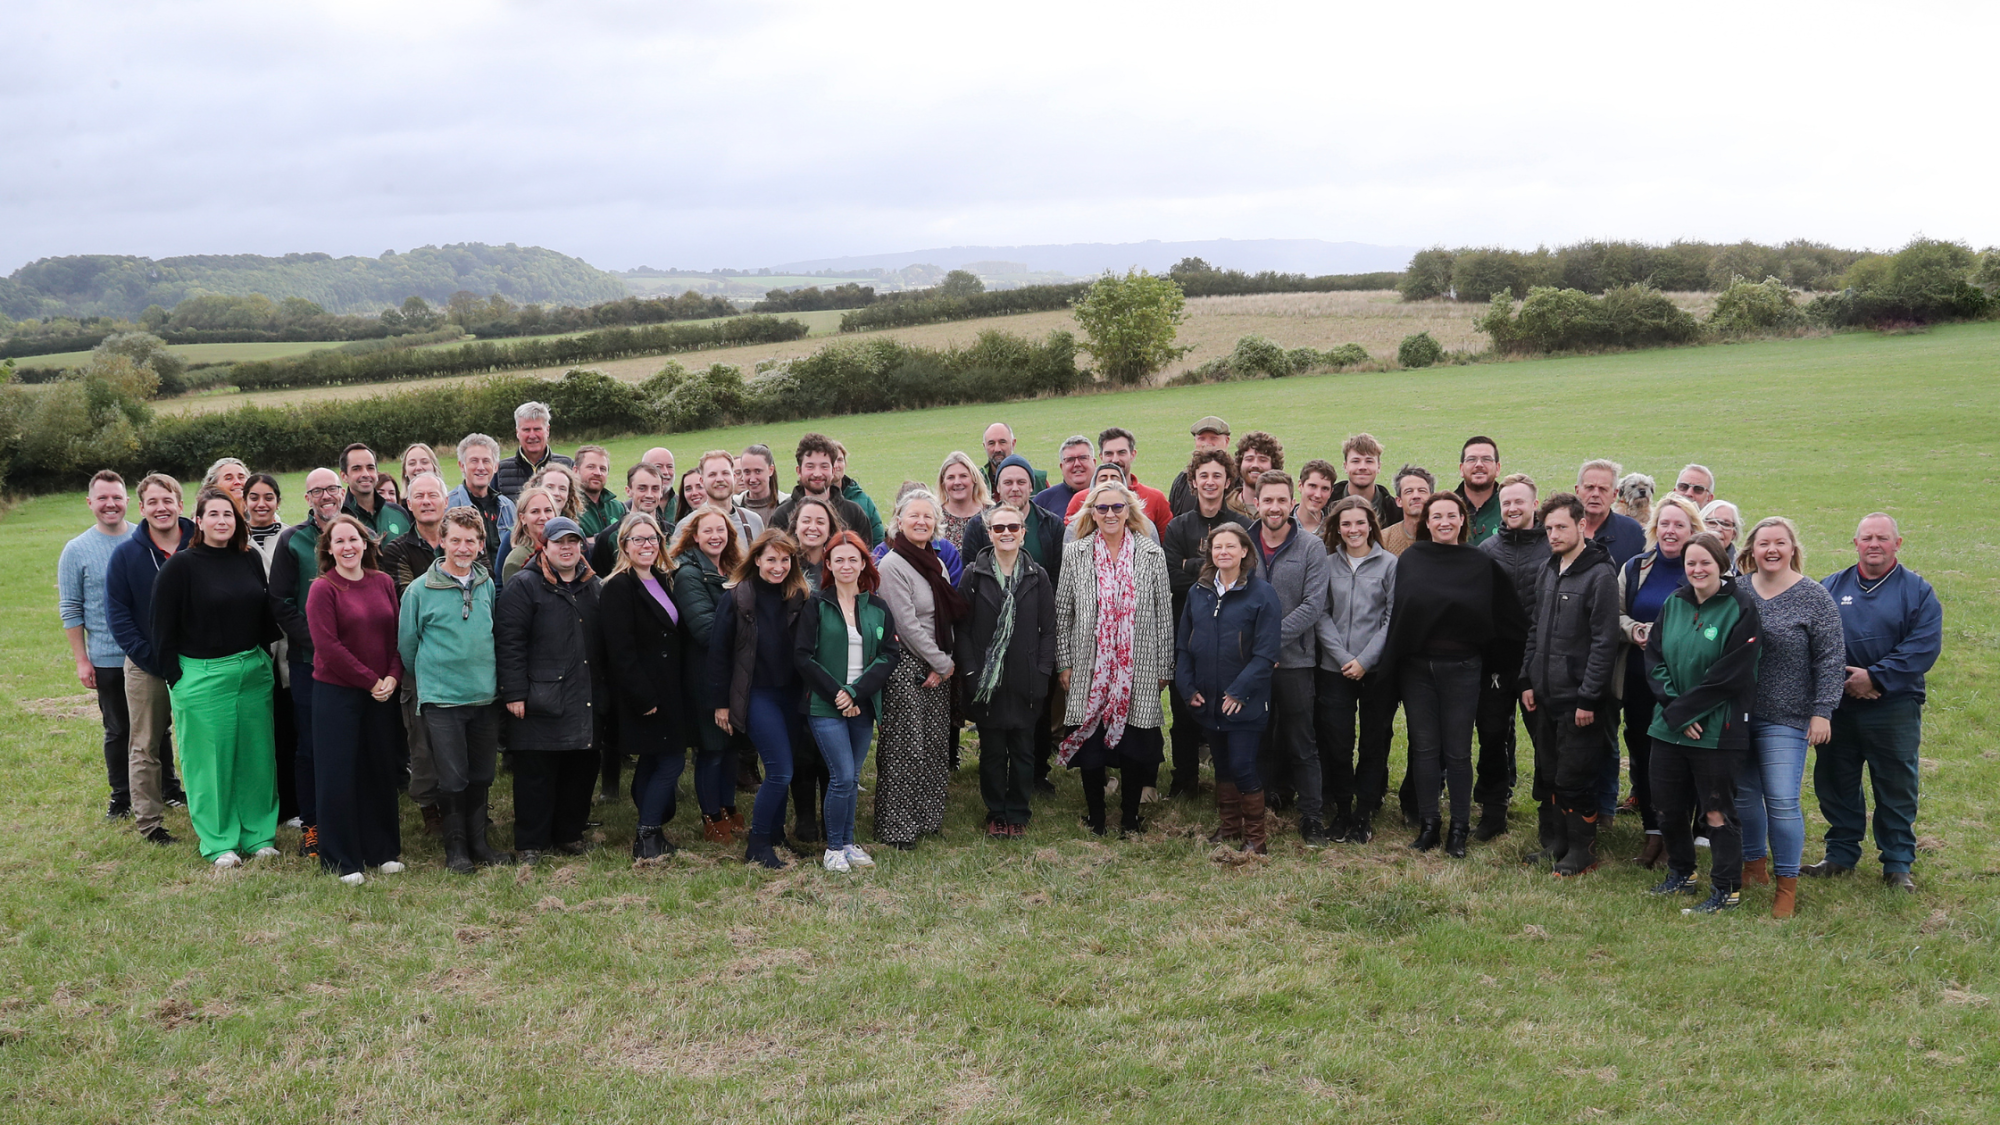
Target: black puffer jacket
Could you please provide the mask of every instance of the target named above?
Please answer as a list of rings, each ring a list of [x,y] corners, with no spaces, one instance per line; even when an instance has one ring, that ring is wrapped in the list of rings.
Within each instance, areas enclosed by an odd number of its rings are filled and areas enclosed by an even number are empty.
[[[582,750],[593,746],[593,716],[603,694],[597,673],[604,667],[599,617],[599,580],[584,567],[571,581],[551,583],[543,573],[537,556],[504,585],[495,608],[495,638],[499,696],[501,703],[525,703],[525,716],[510,720],[507,744],[511,750],[540,751]]]
[[[1526,529],[1502,528],[1492,536],[1478,544],[1478,549],[1495,558],[1508,573],[1522,608],[1532,620],[1535,616],[1537,590],[1542,574],[1552,555],[1545,530],[1539,526]]]
[[[1215,527],[1229,522],[1248,530],[1254,521],[1224,504],[1213,518],[1202,517],[1198,506],[1175,517],[1161,533],[1161,545],[1167,560],[1169,585],[1174,615],[1177,622],[1184,609],[1189,592],[1197,581],[1205,561],[1204,551],[1206,538]]]
[[[998,630],[1004,597],[991,547],[968,564],[957,587],[971,605],[969,619],[956,631],[954,659],[963,713],[977,723],[996,729],[1021,729],[1033,727],[1047,693],[1056,658],[1055,583],[1025,550],[1017,553],[1014,594],[1016,616],[999,683],[986,703],[974,700],[987,664],[988,649]]]
[[[1603,547],[1589,542],[1565,574],[1558,559],[1551,557],[1541,569],[1518,688],[1534,690],[1538,706],[1569,704],[1592,711],[1611,705],[1617,698],[1615,674],[1623,638],[1619,628],[1619,596],[1616,570]]]
[[[619,747],[627,754],[677,753],[685,746],[681,718],[688,709],[682,666],[684,640],[680,626],[643,586],[638,573],[628,569],[603,582],[599,597],[607,674],[615,703]],[[671,598],[671,577],[655,576]]]

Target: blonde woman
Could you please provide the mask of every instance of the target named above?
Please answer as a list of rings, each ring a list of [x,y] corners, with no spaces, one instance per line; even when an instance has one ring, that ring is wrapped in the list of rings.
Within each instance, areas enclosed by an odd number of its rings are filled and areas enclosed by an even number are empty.
[[[688,712],[683,680],[681,615],[673,597],[674,572],[667,558],[665,534],[653,515],[634,511],[616,527],[617,562],[600,590],[601,629],[616,718],[616,754],[637,756],[631,789],[638,813],[638,826],[632,853],[635,859],[658,858],[677,849],[662,832],[676,812],[675,794],[685,761],[682,716]]]
[[[501,582],[503,586],[524,566],[529,559],[543,548],[543,529],[547,522],[560,514],[557,502],[547,488],[539,485],[530,485],[524,488],[516,500],[517,523],[511,531],[501,568]]]
[[[555,462],[550,462],[537,471],[529,480],[527,487],[542,487],[548,490],[555,503],[557,510],[555,514],[579,521],[583,511],[582,489],[573,469]]]
[[[1755,703],[1750,716],[1751,751],[1742,758],[1737,775],[1736,814],[1742,828],[1745,883],[1765,883],[1776,876],[1773,917],[1792,916],[1804,841],[1800,796],[1808,746],[1824,746],[1831,738],[1831,715],[1841,700],[1846,676],[1844,632],[1839,611],[1830,593],[1804,573],[1804,552],[1794,523],[1775,515],[1759,521],[1747,534],[1738,567],[1749,578],[1737,580],[1756,609],[1761,635]]]
[[[1624,737],[1630,764],[1632,794],[1625,807],[1639,811],[1647,839],[1636,861],[1641,867],[1655,868],[1664,857],[1665,844],[1651,798],[1650,764],[1651,738],[1646,732],[1652,721],[1655,699],[1645,673],[1643,653],[1654,623],[1667,600],[1684,584],[1682,550],[1704,527],[1699,507],[1684,496],[1675,492],[1657,500],[1648,529],[1648,549],[1628,560],[1619,573],[1621,615],[1620,627],[1626,641],[1623,678]]]
[[[410,483],[415,477],[424,473],[442,473],[438,457],[432,447],[425,443],[417,442],[407,446],[399,458],[399,471],[404,491],[408,491]]]
[[[918,836],[942,831],[954,735],[952,699],[957,631],[969,614],[969,604],[955,587],[937,545],[942,506],[936,495],[921,487],[905,491],[898,500],[890,523],[888,547],[880,562],[880,594],[898,628],[903,654],[884,687],[877,766],[875,829],[877,839],[900,850],[913,850]]]
[[[1063,723],[1068,730],[1057,751],[1056,762],[1082,770],[1091,833],[1107,833],[1105,794],[1108,768],[1121,769],[1121,834],[1140,832],[1139,803],[1144,790],[1154,786],[1163,755],[1161,691],[1174,676],[1174,627],[1166,559],[1138,498],[1122,483],[1098,483],[1091,488],[1072,523],[1072,541],[1065,546],[1057,589],[1057,675],[1068,700]]]
[[[943,499],[940,511],[938,537],[961,551],[967,525],[991,506],[991,499],[983,475],[964,451],[954,451],[945,458],[939,471],[937,495]]]

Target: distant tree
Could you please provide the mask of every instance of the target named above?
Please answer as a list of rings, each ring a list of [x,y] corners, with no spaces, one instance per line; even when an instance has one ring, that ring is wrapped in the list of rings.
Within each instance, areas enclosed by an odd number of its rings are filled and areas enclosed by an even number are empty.
[[[452,293],[447,302],[445,318],[464,327],[485,318],[486,302],[478,294],[462,289]]]
[[[156,393],[167,396],[179,394],[186,389],[183,380],[187,365],[185,361],[168,350],[167,346],[159,337],[146,333],[124,333],[108,337],[93,350],[89,368],[117,368],[110,361],[114,358],[121,358],[150,377],[151,383],[140,397],[146,397]]]
[[[976,275],[964,270],[951,270],[937,287],[936,295],[942,298],[962,298],[985,292],[984,284]]]
[[[402,304],[401,311],[404,323],[410,329],[416,331],[426,331],[438,326],[443,319],[422,296],[410,295]]]
[[[1178,325],[1185,319],[1185,296],[1177,283],[1133,268],[1123,277],[1110,273],[1099,279],[1074,307],[1074,315],[1085,334],[1088,348],[1107,380],[1119,384],[1137,384],[1192,349],[1175,345]]]
[[[168,311],[156,303],[148,306],[141,314],[137,322],[139,326],[150,332],[156,332],[165,326],[171,317]]]
[[[1200,257],[1189,256],[1182,259],[1169,269],[1169,276],[1177,279],[1184,276],[1207,274],[1216,272],[1216,268]]]
[[[1403,300],[1412,301],[1431,299],[1446,296],[1451,289],[1455,252],[1440,245],[1415,253],[1398,288]]]

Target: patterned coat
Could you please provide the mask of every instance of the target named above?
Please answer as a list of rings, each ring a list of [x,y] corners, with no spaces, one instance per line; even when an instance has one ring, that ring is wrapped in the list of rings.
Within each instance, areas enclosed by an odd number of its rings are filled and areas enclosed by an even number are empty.
[[[1174,677],[1175,628],[1164,550],[1148,536],[1128,534],[1134,544],[1133,572],[1138,587],[1134,620],[1133,695],[1127,720],[1129,727],[1160,728],[1164,723],[1159,684]],[[1094,534],[1065,545],[1057,589],[1057,668],[1073,670],[1064,723],[1074,727],[1083,723],[1096,648],[1096,567],[1092,556],[1098,537]]]

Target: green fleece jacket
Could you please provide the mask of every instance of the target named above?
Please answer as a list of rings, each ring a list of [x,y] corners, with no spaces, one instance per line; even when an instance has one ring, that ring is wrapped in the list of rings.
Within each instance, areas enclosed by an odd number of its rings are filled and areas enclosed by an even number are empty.
[[[497,589],[485,567],[475,563],[468,588],[447,572],[441,558],[404,591],[400,613],[398,647],[405,667],[414,678],[419,702],[450,706],[491,704],[497,697],[497,684],[493,614]]]
[[[1724,577],[1720,589],[1705,602],[1697,602],[1692,586],[1682,586],[1667,599],[1652,629],[1645,653],[1647,675],[1658,701],[1648,736],[1677,745],[1706,749],[1743,750],[1749,747],[1749,715],[1755,700],[1760,624],[1755,604],[1734,579]],[[1687,737],[1686,729],[1697,723],[1702,727],[1698,738]]]

